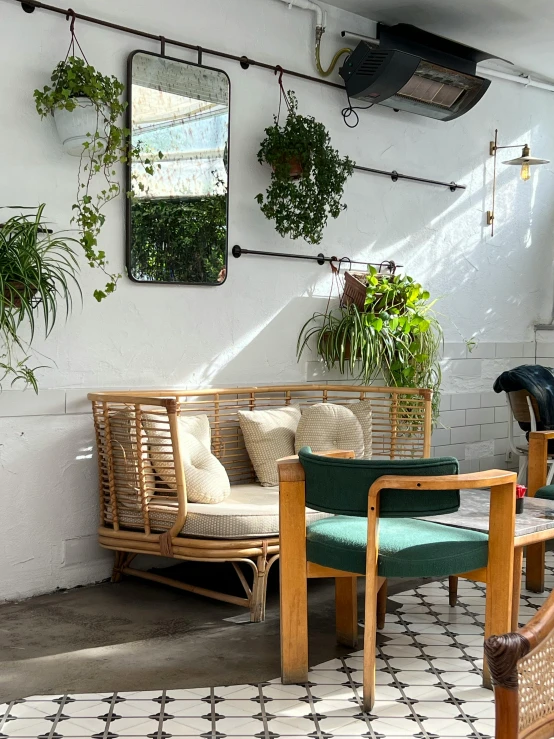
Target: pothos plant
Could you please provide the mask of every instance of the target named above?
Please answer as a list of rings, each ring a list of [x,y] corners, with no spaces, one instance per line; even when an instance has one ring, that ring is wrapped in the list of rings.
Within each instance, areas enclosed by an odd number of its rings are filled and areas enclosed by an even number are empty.
[[[304,116],[297,113],[297,100],[293,92],[283,93],[288,109],[285,125],[279,125],[279,116],[274,116],[274,124],[264,130],[266,135],[258,153],[258,161],[272,166],[271,182],[265,194],[257,194],[256,199],[266,217],[275,221],[277,232],[282,236],[288,235],[292,238],[302,238],[312,244],[320,244],[329,216],[336,219],[347,206],[341,202],[346,179],[353,173],[354,163],[347,157],[343,157],[332,147],[330,137],[324,125],[310,116]],[[290,175],[295,172],[296,178]]]
[[[354,303],[323,314],[317,312],[303,325],[297,344],[298,359],[311,341],[328,369],[338,367],[342,373],[347,367],[351,374],[365,384],[369,384],[381,374],[389,385],[400,387],[428,388],[433,390],[433,410],[436,419],[440,400],[441,372],[439,362],[439,352],[442,341],[442,329],[433,309],[436,300],[430,300],[430,293],[410,276],[391,275],[387,276],[378,275],[375,267],[370,267],[366,276],[367,285],[364,311],[360,311]]]
[[[130,142],[130,131],[120,123],[128,103],[121,99],[125,86],[114,76],[103,75],[84,59],[77,56],[69,56],[56,66],[51,76],[51,84],[33,92],[37,111],[43,119],[58,109],[74,111],[79,104],[78,98],[87,97],[93,105],[96,115],[95,129],[87,133],[80,160],[76,201],[72,208],[74,214],[72,220],[78,227],[80,234],[80,242],[90,266],[100,268],[105,274],[108,280],[104,288],[95,290],[94,295],[98,302],[114,291],[121,275],[110,272],[104,251],[98,248],[98,238],[106,218],[104,210],[108,203],[119,196],[122,188],[118,180],[117,165],[126,164],[132,159],[142,161],[146,172],[152,175],[154,171],[153,159],[142,155],[140,146],[133,146]],[[92,187],[97,177],[103,179],[104,185],[92,192]],[[138,183],[139,189],[144,190],[144,183]]]

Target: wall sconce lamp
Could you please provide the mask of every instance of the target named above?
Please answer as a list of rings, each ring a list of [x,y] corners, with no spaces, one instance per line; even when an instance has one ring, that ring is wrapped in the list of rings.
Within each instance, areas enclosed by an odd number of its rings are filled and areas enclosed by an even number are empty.
[[[522,147],[522,152],[520,157],[503,162],[504,164],[513,165],[517,165],[521,167],[520,174],[522,180],[525,181],[529,180],[531,176],[530,167],[535,165],[548,164],[550,160],[535,158],[530,155],[530,148],[528,144],[520,144],[508,146],[498,146],[498,131],[496,128],[494,141],[490,141],[489,151],[490,155],[494,157],[492,206],[492,210],[487,211],[487,225],[491,225],[491,237],[494,233],[495,207],[496,179],[497,151],[501,149],[516,148]]]

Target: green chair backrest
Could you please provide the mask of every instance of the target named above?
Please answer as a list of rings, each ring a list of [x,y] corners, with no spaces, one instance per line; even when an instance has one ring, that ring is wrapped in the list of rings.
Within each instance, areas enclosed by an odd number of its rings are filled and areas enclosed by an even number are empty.
[[[299,459],[305,471],[306,483],[306,504],[309,508],[338,515],[367,516],[369,487],[379,478],[386,475],[418,476],[451,475],[459,473],[458,460],[452,457],[406,460],[373,460],[332,458],[313,454],[308,446],[299,451]],[[457,511],[460,504],[460,490],[436,491],[391,489],[382,491],[380,498],[380,517],[412,517],[440,515]]]

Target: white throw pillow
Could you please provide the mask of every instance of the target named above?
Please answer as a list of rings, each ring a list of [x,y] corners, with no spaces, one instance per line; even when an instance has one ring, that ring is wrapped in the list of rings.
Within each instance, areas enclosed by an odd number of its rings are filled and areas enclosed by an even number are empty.
[[[208,417],[204,415],[178,417],[180,445],[186,486],[187,500],[194,503],[219,503],[230,495],[230,483],[225,469],[221,463],[211,452],[211,431]],[[143,425],[148,439],[153,469],[161,480],[172,487],[176,485],[173,453],[169,442],[167,423],[160,424],[160,417],[153,414],[143,414]]]
[[[288,406],[281,408],[250,411],[239,411],[238,416],[247,451],[261,486],[274,486],[279,484],[277,460],[284,457],[294,455],[295,451],[294,447],[295,433],[301,418],[301,411],[296,406]]]
[[[356,458],[361,458],[364,454],[364,437],[361,424],[355,414],[346,407],[329,403],[317,403],[306,408],[298,425],[295,442],[296,454],[302,447],[309,446],[315,453],[335,449],[354,451]]]
[[[372,419],[371,400],[360,400],[362,401],[347,405],[348,409],[352,411],[360,423],[362,429],[364,442],[364,448],[363,459],[372,459]]]

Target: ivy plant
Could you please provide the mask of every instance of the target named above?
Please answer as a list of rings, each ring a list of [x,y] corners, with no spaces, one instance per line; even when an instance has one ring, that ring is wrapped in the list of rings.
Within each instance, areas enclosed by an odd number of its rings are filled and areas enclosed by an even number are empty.
[[[410,276],[392,275],[388,276],[378,275],[375,267],[369,267],[366,277],[367,286],[364,311],[360,311],[353,303],[324,314],[316,313],[303,325],[297,344],[298,359],[311,341],[328,369],[338,367],[343,374],[347,370],[364,384],[371,384],[379,374],[392,386],[433,389],[433,408],[436,419],[440,398],[439,390],[441,379],[439,356],[442,339],[442,329],[433,309],[435,302],[426,290]]]
[[[77,279],[78,265],[75,249],[79,245],[76,240],[62,233],[51,234],[43,217],[44,205],[40,205],[32,215],[14,215],[0,225],[0,390],[3,381],[8,380],[13,384],[20,381],[38,391],[36,372],[39,367],[31,365],[32,343],[37,327],[40,323],[47,337],[59,318],[60,307],[67,318],[72,307],[72,292],[81,293]]]
[[[329,216],[336,219],[346,207],[342,200],[345,182],[353,171],[354,163],[347,157],[343,157],[332,147],[329,134],[324,125],[310,116],[304,116],[297,113],[297,100],[293,91],[286,93],[288,112],[285,124],[279,126],[279,117],[274,115],[274,124],[264,130],[266,135],[258,153],[258,161],[272,166],[271,182],[265,194],[257,194],[256,199],[266,217],[274,221],[277,232],[283,237],[287,235],[294,239],[301,238],[312,244],[320,244]],[[298,179],[291,178],[291,169],[298,169],[300,173]]]
[[[43,119],[58,109],[73,111],[79,104],[78,97],[86,97],[91,101],[96,113],[96,123],[95,130],[88,132],[80,160],[76,201],[74,205],[72,222],[77,225],[80,235],[80,242],[90,266],[99,268],[106,274],[107,282],[104,288],[95,290],[94,295],[98,302],[114,291],[121,275],[110,272],[104,251],[98,248],[98,238],[106,218],[104,211],[106,205],[122,193],[117,171],[118,165],[125,164],[131,159],[142,161],[148,174],[154,174],[153,158],[142,157],[140,147],[130,145],[130,131],[120,123],[128,103],[122,100],[124,85],[114,76],[103,75],[81,57],[69,56],[57,65],[51,75],[51,84],[33,92],[37,111]],[[94,190],[92,186],[97,177],[102,178],[104,184]],[[139,188],[144,190],[144,185],[140,183]]]

